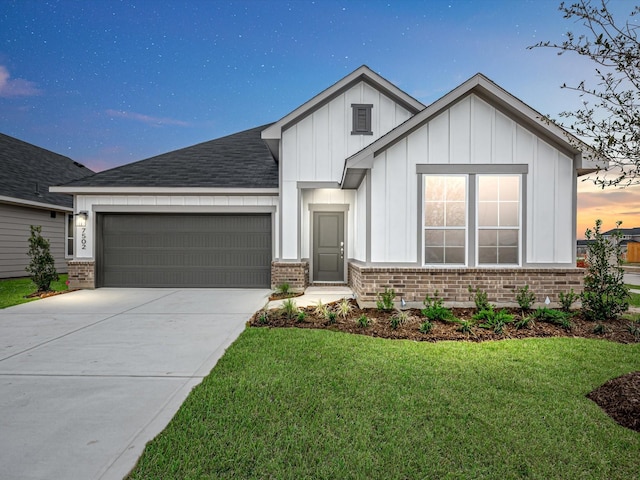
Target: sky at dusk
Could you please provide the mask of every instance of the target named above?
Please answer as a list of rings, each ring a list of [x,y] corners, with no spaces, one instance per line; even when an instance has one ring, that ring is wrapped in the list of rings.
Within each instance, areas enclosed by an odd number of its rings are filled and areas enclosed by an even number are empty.
[[[557,119],[560,112],[581,106],[578,96],[559,85],[595,82],[592,63],[571,54],[557,55],[554,50],[525,48],[542,40],[561,42],[566,31],[582,32],[581,26],[562,17],[556,0],[308,1],[161,1],[64,1],[0,0],[0,132],[67,156],[99,171],[275,121],[360,66],[365,64],[426,105],[431,103],[479,71],[538,111]],[[599,217],[607,230],[621,219],[624,227],[640,226],[640,187],[603,190],[579,181],[578,239]],[[634,2],[611,0],[608,7],[621,18],[626,18]]]

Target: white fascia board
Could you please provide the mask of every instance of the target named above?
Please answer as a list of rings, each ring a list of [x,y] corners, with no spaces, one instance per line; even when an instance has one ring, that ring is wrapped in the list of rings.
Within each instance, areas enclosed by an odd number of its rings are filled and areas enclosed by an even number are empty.
[[[155,194],[164,195],[250,195],[273,196],[280,194],[278,188],[224,188],[202,187],[121,187],[75,186],[52,186],[49,191],[57,193],[84,194],[105,195],[110,194],[137,195],[146,194],[151,195]]]
[[[426,106],[379,75],[374,72],[367,66],[363,65],[314,97],[261,132],[261,138],[264,140],[274,139],[276,140],[281,139],[283,127],[295,119],[305,115],[308,111],[313,110],[329,99],[347,85],[361,77],[366,78],[372,85],[377,86],[382,92],[387,91],[415,109],[417,111],[423,110]]]
[[[21,199],[13,197],[0,196],[0,203],[5,203],[15,205],[31,207],[49,210],[54,210],[68,212],[73,212],[73,209],[69,207],[66,207],[54,204],[44,203]]]

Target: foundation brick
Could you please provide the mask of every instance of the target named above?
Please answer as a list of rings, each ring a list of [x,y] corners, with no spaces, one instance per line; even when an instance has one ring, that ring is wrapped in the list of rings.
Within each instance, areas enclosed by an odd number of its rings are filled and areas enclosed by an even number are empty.
[[[288,283],[291,288],[302,290],[306,288],[309,284],[309,267],[308,262],[278,262],[274,261],[271,265],[271,288],[275,288],[284,283]]]
[[[68,266],[68,273],[69,289],[95,289],[95,262],[92,261],[71,260],[67,262]]]

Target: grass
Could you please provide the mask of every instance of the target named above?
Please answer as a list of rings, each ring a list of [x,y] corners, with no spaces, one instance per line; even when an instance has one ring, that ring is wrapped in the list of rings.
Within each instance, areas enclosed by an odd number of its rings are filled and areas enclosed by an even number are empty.
[[[630,306],[639,307],[640,307],[640,294],[631,292],[630,295],[629,302]],[[626,286],[631,289],[640,290],[640,286],[633,285],[627,284]]]
[[[605,341],[574,338],[535,339],[477,343],[457,342],[426,343],[389,340],[318,330],[248,328],[228,350],[213,371],[191,394],[165,430],[149,444],[129,479],[271,478],[286,479],[516,478],[623,479],[640,477],[640,434],[617,425],[584,395],[610,379],[640,368],[640,344],[624,345]]]
[[[24,298],[38,290],[33,282],[28,278],[22,278],[20,279],[0,280],[0,309],[28,302],[38,298]],[[51,290],[56,291],[63,291],[68,289],[66,283],[68,275],[61,274],[58,281],[52,282],[51,286]]]

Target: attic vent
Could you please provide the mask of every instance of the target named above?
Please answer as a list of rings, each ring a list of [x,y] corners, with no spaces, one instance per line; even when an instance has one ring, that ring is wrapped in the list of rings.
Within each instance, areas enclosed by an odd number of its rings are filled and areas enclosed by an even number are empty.
[[[371,126],[371,113],[373,105],[371,104],[352,104],[352,117],[353,115],[352,135],[371,135],[373,134]]]

